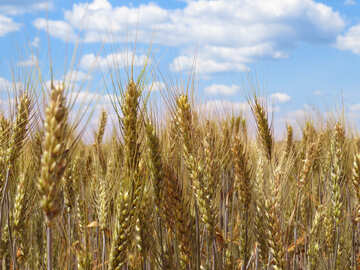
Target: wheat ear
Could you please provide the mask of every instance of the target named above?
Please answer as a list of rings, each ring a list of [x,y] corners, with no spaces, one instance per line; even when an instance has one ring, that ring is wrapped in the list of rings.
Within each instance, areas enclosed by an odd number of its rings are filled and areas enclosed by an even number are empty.
[[[52,86],[50,96],[50,102],[46,109],[45,121],[44,126],[45,132],[45,136],[43,144],[43,153],[41,159],[41,171],[38,183],[38,188],[41,198],[41,206],[45,215],[47,228],[47,269],[52,270],[52,232],[52,221],[58,214],[60,210],[60,190],[59,186],[66,166],[66,159],[67,127],[68,110],[66,104],[66,100],[64,94],[64,84],[57,87]]]

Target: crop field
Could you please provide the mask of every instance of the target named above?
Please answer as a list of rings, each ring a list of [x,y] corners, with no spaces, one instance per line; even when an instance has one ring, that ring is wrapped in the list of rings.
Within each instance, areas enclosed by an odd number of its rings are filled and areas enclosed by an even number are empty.
[[[243,269],[315,269],[360,269],[359,229],[360,215],[360,143],[342,116],[324,118],[321,123],[309,119],[303,122],[301,135],[297,140],[293,134],[295,127],[287,124],[285,139],[276,139],[265,99],[254,92],[248,99],[252,119],[236,113],[210,117],[197,108],[192,91],[185,87],[166,91],[166,118],[155,114],[140,76],[129,76],[125,83],[113,82],[112,107],[99,113],[98,126],[91,142],[83,130],[92,128],[88,122],[74,118],[73,94],[67,82],[53,83],[40,94],[29,84],[15,95],[11,105],[13,114],[0,114],[0,247],[1,269],[77,269],[81,270],[164,269]],[[115,117],[116,125],[109,122],[109,109]],[[249,128],[255,129],[257,134],[250,134]],[[114,126],[112,133],[106,130]]]
[[[0,270],[360,270],[360,0],[20,0],[0,0]]]

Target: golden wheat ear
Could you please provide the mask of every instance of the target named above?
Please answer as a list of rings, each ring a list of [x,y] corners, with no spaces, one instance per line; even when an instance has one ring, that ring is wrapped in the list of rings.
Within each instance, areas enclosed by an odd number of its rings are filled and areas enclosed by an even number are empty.
[[[47,228],[47,260],[48,269],[52,270],[52,222],[59,213],[61,209],[61,194],[60,190],[61,180],[66,167],[67,157],[66,155],[68,151],[66,148],[68,141],[68,127],[67,123],[68,115],[68,109],[66,105],[66,99],[64,95],[64,85],[62,84],[56,87],[52,86],[50,94],[50,100],[45,112],[44,134],[43,151],[41,159],[41,169],[40,176],[38,180],[38,189],[41,199],[40,204],[45,216]]]
[[[273,149],[273,139],[271,127],[269,124],[269,121],[267,113],[265,108],[261,103],[260,99],[255,95],[253,99],[253,100],[250,101],[250,106],[256,121],[258,135],[258,139],[262,148],[262,150],[264,154],[268,161],[271,161]]]
[[[141,144],[140,139],[141,129],[143,124],[140,114],[140,108],[141,88],[132,80],[130,80],[125,91],[121,105],[122,116],[119,120],[122,126],[124,152],[123,169],[124,171],[122,179],[123,183],[128,183],[126,187],[127,191],[123,192],[116,203],[116,207],[117,211],[113,237],[112,239],[110,256],[109,261],[109,269],[119,269],[127,263],[129,251],[132,243],[132,237],[135,227],[137,218],[137,214],[141,205],[142,192],[144,185],[141,175],[142,171],[142,166],[140,158],[140,150]]]

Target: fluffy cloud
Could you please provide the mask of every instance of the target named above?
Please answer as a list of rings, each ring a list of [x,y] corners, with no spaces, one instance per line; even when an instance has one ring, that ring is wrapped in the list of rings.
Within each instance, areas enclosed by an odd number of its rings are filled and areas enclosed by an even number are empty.
[[[0,78],[0,92],[6,90],[10,89],[12,87],[12,83],[6,79],[1,77]]]
[[[288,94],[284,93],[276,92],[278,93],[272,93],[270,97],[273,102],[278,103],[285,103],[291,100],[291,98]]]
[[[211,100],[199,105],[199,108],[200,112],[210,115],[216,116],[217,115],[229,114],[233,113],[236,114],[240,113],[249,112],[250,111],[250,107],[248,103],[246,102],[234,102],[227,100]]]
[[[17,90],[24,87],[23,83],[18,81],[19,82],[12,82],[2,77],[0,77],[0,92],[6,91],[5,92],[16,90]]]
[[[28,59],[18,62],[18,66],[27,67],[36,66],[38,64],[38,60],[36,56],[35,55],[31,55]]]
[[[13,21],[14,20],[10,18],[2,15],[0,15],[0,37],[6,35],[7,33],[16,31],[20,29],[20,24],[17,23]]]
[[[347,0],[343,3],[346,5],[356,5],[356,1],[354,0]]]
[[[65,81],[70,82],[75,82],[89,80],[91,79],[91,75],[82,71],[79,71],[75,70],[73,71],[69,71],[65,76]]]
[[[52,20],[46,20],[42,18],[37,18],[33,23],[33,24],[36,28],[41,30],[48,31],[50,35],[51,35],[65,41],[75,41],[77,40],[77,36],[74,31],[71,25],[68,23],[64,21],[56,20],[58,21]]]
[[[204,91],[209,94],[216,95],[216,94],[229,95],[233,95],[239,91],[240,87],[236,85],[232,84],[233,85],[214,84],[205,88]]]
[[[146,55],[133,55],[125,51],[124,52],[112,53],[105,56],[104,57],[100,56],[96,56],[93,54],[87,54],[83,56],[80,61],[80,65],[84,70],[98,69],[117,68],[130,66],[133,62],[134,66],[143,66],[146,62],[148,58]]]
[[[24,1],[20,0],[21,1],[12,0],[10,1],[1,1],[0,4],[0,11],[2,14],[13,15],[21,15],[21,14],[34,12],[41,11],[45,11],[52,10],[54,6],[52,2],[50,1],[39,1],[41,2],[29,0]]]
[[[78,104],[86,104],[94,102],[105,102],[105,98],[104,96],[97,93],[95,93],[87,91],[82,91],[78,93],[74,92],[72,98],[75,99]]]
[[[350,106],[350,111],[360,111],[360,104],[354,104]]]
[[[232,71],[249,71],[248,67],[242,63],[235,62],[231,59],[227,59],[224,61],[219,60],[215,58],[210,58],[212,57],[202,55],[195,59],[194,57],[188,56],[184,56],[175,57],[174,61],[170,65],[170,70],[175,71],[190,70],[195,71],[200,74],[207,73],[221,72]]]
[[[332,43],[343,29],[345,24],[341,16],[330,7],[312,0],[241,0],[237,1],[229,0],[187,0],[184,8],[172,9],[164,9],[153,3],[144,4],[137,6],[114,6],[107,0],[94,0],[93,2],[74,4],[71,10],[65,11],[63,22],[72,27],[73,31],[79,31],[84,42],[126,42],[136,40],[142,42],[152,41],[162,45],[173,46],[180,46],[184,49],[171,65],[172,70],[186,70],[195,68],[197,72],[208,73],[233,70],[242,71],[247,70],[248,64],[260,58],[270,58],[274,59],[286,57],[289,49],[302,42],[313,43]],[[197,55],[196,61],[190,56]]]
[[[35,48],[38,48],[39,47],[40,39],[39,37],[35,37],[31,43],[31,46]]]
[[[313,94],[317,96],[319,96],[323,95],[323,92],[320,90],[317,90],[313,91]]]
[[[339,49],[344,50],[349,50],[356,54],[360,54],[360,23],[356,25],[351,27],[344,35],[340,35],[337,39],[336,45]]]
[[[147,88],[148,91],[153,91],[151,92],[160,91],[166,88],[166,86],[164,82],[159,81],[155,81],[151,83]]]

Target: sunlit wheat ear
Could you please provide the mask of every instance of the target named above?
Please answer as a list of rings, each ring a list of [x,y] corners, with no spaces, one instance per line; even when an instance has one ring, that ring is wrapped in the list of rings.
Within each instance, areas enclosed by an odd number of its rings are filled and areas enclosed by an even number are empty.
[[[150,122],[146,124],[145,130],[147,137],[147,145],[148,161],[150,172],[150,176],[153,184],[155,196],[155,204],[158,210],[160,210],[161,204],[161,194],[163,187],[162,159],[161,155],[160,142],[155,130],[154,126]]]
[[[16,240],[20,238],[21,231],[24,229],[24,222],[25,216],[24,218],[26,206],[24,199],[25,199],[26,185],[26,177],[24,173],[22,173],[19,178],[16,191],[14,206],[14,219],[13,223],[14,229],[14,237]]]
[[[193,191],[193,195],[195,202],[196,220],[198,215],[204,219],[206,215],[205,199],[203,191],[204,187],[203,179],[204,167],[200,159],[196,157],[194,146],[195,130],[193,124],[193,115],[189,101],[187,95],[180,95],[176,101],[177,105],[175,119],[180,133],[183,152],[182,152],[185,165],[190,177],[190,183]],[[186,206],[183,204],[180,205],[186,208],[190,206],[186,203]],[[191,223],[192,222],[188,222],[188,226],[190,231]],[[192,242],[195,244],[194,247],[198,245],[196,240]],[[189,233],[182,233],[182,236],[190,234]],[[188,259],[191,256],[187,255]]]
[[[9,142],[9,138],[11,126],[10,121],[9,122],[1,112],[0,115],[0,167],[5,169],[7,157],[6,154],[8,148]],[[6,175],[6,171],[5,173],[3,169],[0,172],[0,192],[2,188],[3,187]]]
[[[234,166],[234,170],[235,188],[239,192],[240,208],[241,214],[243,219],[240,237],[241,243],[241,254],[243,262],[247,265],[250,255],[250,207],[251,199],[252,190],[251,192],[250,173],[249,168],[247,163],[248,159],[245,147],[239,136],[235,136],[233,144],[231,151],[232,150]]]
[[[123,114],[122,123],[124,142],[124,167],[127,171],[127,175],[129,175],[130,171],[138,166],[139,156],[139,146],[138,142],[139,134],[139,105],[140,101],[139,99],[141,93],[134,81],[130,81],[127,88],[121,108]]]
[[[310,270],[315,270],[318,264],[318,263],[320,256],[319,252],[320,250],[321,245],[321,241],[319,241],[319,233],[323,217],[323,210],[321,205],[316,211],[314,219],[313,218],[309,239],[310,237],[309,243],[309,247],[307,251],[307,254],[309,258],[309,266]]]
[[[7,149],[9,141],[8,143],[8,141],[11,129],[11,125],[9,120],[1,113],[0,114],[0,146],[1,160],[2,158],[4,163],[5,159],[5,153]]]
[[[291,153],[293,149],[293,129],[291,125],[289,123],[287,126],[287,134],[286,147],[285,154],[286,152],[285,156],[288,157]]]
[[[340,221],[342,212],[342,205],[343,205],[341,193],[341,187],[343,175],[343,164],[342,166],[343,158],[343,147],[345,140],[345,131],[341,123],[337,122],[335,126],[333,141],[331,146],[333,153],[333,163],[331,175],[332,189],[332,195],[333,213],[335,221],[336,226],[339,226]]]
[[[215,139],[214,132],[208,121],[206,127],[207,131],[203,140],[204,156],[204,170],[202,183],[201,188],[201,194],[199,202],[201,202],[201,217],[206,227],[210,234],[210,238],[213,238],[215,235],[216,219],[217,218],[215,196],[216,198],[216,190],[218,186],[218,171],[220,166],[218,158],[215,152]]]
[[[358,153],[354,156],[352,181],[357,201],[356,206],[355,221],[358,223],[360,223],[360,154]]]
[[[176,123],[183,137],[183,142],[185,147],[185,151],[191,153],[192,150],[190,145],[191,141],[192,118],[191,108],[187,95],[180,95],[177,99],[176,101],[177,105],[176,118]]]
[[[106,172],[106,163],[102,147],[102,143],[104,135],[107,122],[107,112],[104,110],[103,110],[100,117],[98,129],[96,133],[95,134],[95,147],[100,165],[102,169],[103,174],[107,173]]]
[[[254,220],[255,226],[254,230],[255,236],[257,243],[258,252],[260,260],[263,264],[267,264],[268,260],[269,251],[268,240],[268,236],[269,218],[265,209],[265,195],[263,187],[264,180],[265,174],[265,163],[261,155],[257,163],[256,173],[256,177],[254,186],[256,198],[255,216]]]
[[[12,128],[12,131],[8,147],[7,154],[7,163],[9,167],[13,165],[14,161],[20,152],[24,142],[24,140],[27,134],[29,119],[31,102],[29,97],[25,92],[20,98],[18,103],[17,108],[16,118]]]
[[[154,204],[151,197],[149,190],[145,190],[141,208],[138,215],[137,229],[136,230],[139,237],[138,245],[137,246],[138,250],[142,257],[143,263],[147,259],[153,245],[153,240],[154,242],[152,231],[153,233],[153,224],[154,220],[153,215],[153,210]]]
[[[31,103],[30,99],[27,93],[23,93],[20,97],[17,105],[16,118],[14,122],[11,127],[11,131],[10,138],[8,138],[9,142],[4,144],[5,148],[2,148],[0,160],[0,166],[5,166],[1,168],[0,177],[0,188],[1,192],[0,207],[0,239],[2,232],[2,226],[4,215],[4,209],[5,201],[7,201],[9,189],[11,188],[11,177],[15,168],[15,162],[21,151],[23,147],[26,136],[28,131],[29,115],[30,115]],[[5,135],[7,132],[5,130]],[[12,261],[15,263],[15,260]]]
[[[45,121],[44,126],[45,132],[45,136],[43,144],[43,153],[41,159],[41,171],[38,183],[38,187],[41,198],[41,206],[45,214],[47,223],[50,223],[59,212],[60,208],[59,201],[59,190],[60,181],[64,172],[66,164],[66,151],[67,135],[66,124],[68,116],[68,111],[64,94],[64,86],[63,85],[56,87],[52,87],[50,95],[50,100],[45,113]]]
[[[183,152],[183,156],[184,162],[189,174],[191,182],[195,197],[197,201],[200,199],[201,187],[201,174],[203,170],[203,167],[199,160],[194,155],[193,142],[194,144],[193,137],[192,113],[190,104],[186,95],[181,95],[176,99],[177,106],[175,118],[176,123],[182,140],[181,141]]]
[[[333,263],[338,259],[336,255],[338,254],[339,241],[342,218],[343,212],[343,200],[341,192],[341,184],[343,175],[342,158],[342,149],[345,139],[345,132],[341,123],[337,122],[333,131],[328,158],[329,159],[330,181],[329,185],[330,193],[330,200],[328,206],[329,206],[326,210],[326,216],[324,217],[325,233],[325,240],[327,247],[328,251],[331,252]]]
[[[106,223],[109,212],[108,206],[110,199],[108,195],[110,189],[109,187],[114,176],[115,172],[115,165],[116,161],[113,154],[112,154],[107,163],[107,171],[105,176],[100,176],[98,189],[97,204],[97,208],[99,220],[99,225],[101,230],[105,230],[106,228]]]
[[[66,166],[66,146],[68,138],[67,124],[68,114],[68,110],[66,106],[66,100],[64,94],[64,86],[63,84],[56,87],[52,86],[50,94],[50,100],[45,112],[44,133],[43,151],[41,159],[41,169],[40,176],[37,183],[40,196],[40,205],[45,215],[45,219],[47,226],[47,269],[52,270],[52,220],[59,214],[61,207],[61,201],[60,185]]]
[[[166,166],[163,167],[164,179],[164,188],[166,196],[164,197],[164,201],[162,205],[163,210],[165,215],[165,219],[170,230],[174,232],[178,240],[178,244],[180,248],[181,256],[181,261],[186,264],[189,264],[191,262],[194,236],[195,232],[194,227],[195,220],[191,214],[189,206],[189,202],[185,199],[183,191],[180,183],[178,177],[174,173],[172,169]]]
[[[97,145],[100,145],[102,143],[105,131],[105,129],[107,121],[107,113],[104,109],[101,113],[98,129],[98,131],[96,133],[96,138],[95,140]]]
[[[131,205],[131,198],[128,193],[123,193],[119,199],[120,204],[117,210],[117,215],[115,223],[115,228],[113,237],[112,241],[110,257],[109,262],[109,269],[117,270],[123,267],[127,261],[127,251],[130,246],[131,242],[132,227],[135,226],[134,210],[130,209]]]
[[[306,152],[305,160],[303,162],[303,166],[301,172],[300,171],[299,185],[302,189],[306,185],[308,176],[313,165],[317,149],[317,142],[314,142],[310,144]]]
[[[260,102],[259,98],[256,95],[250,105],[256,121],[258,136],[259,141],[261,146],[262,146],[262,150],[266,158],[270,161],[272,156],[273,146],[273,140],[271,128],[269,124],[268,116],[266,111],[264,107]]]
[[[124,161],[123,168],[124,172],[123,183],[130,183],[130,191],[124,192],[116,203],[117,211],[114,232],[112,240],[109,267],[109,269],[120,269],[127,261],[129,247],[131,246],[132,236],[136,223],[136,214],[140,205],[143,185],[141,174],[143,165],[140,161],[140,144],[139,140],[140,126],[139,108],[141,91],[137,85],[131,80],[127,87],[121,107],[123,115],[121,120],[124,144]]]

